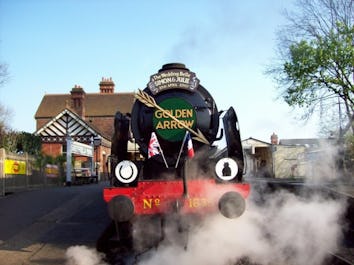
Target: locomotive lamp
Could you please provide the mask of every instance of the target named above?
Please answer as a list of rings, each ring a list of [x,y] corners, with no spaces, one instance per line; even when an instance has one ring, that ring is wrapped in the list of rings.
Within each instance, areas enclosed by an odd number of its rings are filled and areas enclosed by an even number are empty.
[[[115,168],[115,176],[117,177],[118,181],[124,184],[129,184],[135,181],[138,175],[138,170],[136,165],[131,161],[127,160],[122,160],[124,161],[119,162]]]
[[[216,174],[220,180],[225,181],[229,181],[235,178],[238,172],[238,166],[235,160],[231,158],[227,157],[221,159],[216,163],[215,170]]]

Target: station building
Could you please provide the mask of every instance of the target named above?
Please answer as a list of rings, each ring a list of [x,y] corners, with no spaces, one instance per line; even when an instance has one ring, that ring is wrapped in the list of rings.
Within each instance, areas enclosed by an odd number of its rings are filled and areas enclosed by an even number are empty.
[[[247,177],[273,178],[298,179],[302,179],[306,177],[306,179],[315,179],[319,175],[324,179],[334,179],[336,172],[336,143],[335,139],[329,138],[279,139],[277,135],[273,133],[270,138],[270,143],[257,139],[251,137],[242,141],[245,156],[246,172]]]
[[[86,93],[82,87],[78,85],[74,86],[69,93],[63,94],[46,94],[42,99],[35,114],[36,126],[36,130],[35,134],[41,137],[42,143],[42,153],[55,157],[66,153],[66,140],[69,135],[71,140],[77,142],[92,146],[94,150],[93,158],[89,158],[84,156],[75,156],[75,168],[90,168],[90,164],[94,163],[94,167],[96,171],[104,175],[107,171],[107,160],[110,153],[111,142],[114,130],[114,118],[117,111],[124,113],[130,113],[134,102],[134,93],[115,93],[115,84],[111,78],[103,78],[99,83],[99,93]]]

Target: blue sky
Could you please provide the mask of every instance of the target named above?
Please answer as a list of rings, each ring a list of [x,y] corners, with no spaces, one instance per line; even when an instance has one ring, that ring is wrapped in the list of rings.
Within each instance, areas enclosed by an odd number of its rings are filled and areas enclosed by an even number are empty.
[[[34,115],[44,94],[68,93],[75,84],[81,85],[87,93],[99,92],[98,84],[102,77],[112,77],[116,85],[115,92],[127,92],[145,88],[150,76],[158,71],[164,63],[183,62],[191,71],[195,72],[201,83],[213,96],[219,109],[226,109],[233,105],[238,115],[243,139],[251,137],[270,142],[270,136],[274,131],[281,138],[305,138],[318,136],[315,122],[306,125],[296,120],[298,112],[294,111],[281,100],[277,100],[278,92],[270,77],[264,74],[266,67],[273,61],[276,44],[276,30],[285,22],[280,10],[291,7],[291,0],[269,0],[238,1],[228,0],[215,1],[201,0],[160,1],[78,0],[0,0],[0,63],[5,63],[9,65],[10,81],[0,88],[0,103],[12,110],[12,116],[9,124],[13,129],[30,132],[36,131]]]

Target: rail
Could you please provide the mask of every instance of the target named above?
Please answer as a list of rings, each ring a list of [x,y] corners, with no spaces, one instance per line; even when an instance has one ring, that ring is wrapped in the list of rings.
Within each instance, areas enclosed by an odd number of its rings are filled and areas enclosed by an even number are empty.
[[[354,261],[347,258],[340,255],[331,253],[330,256],[326,262],[325,265],[354,265]]]

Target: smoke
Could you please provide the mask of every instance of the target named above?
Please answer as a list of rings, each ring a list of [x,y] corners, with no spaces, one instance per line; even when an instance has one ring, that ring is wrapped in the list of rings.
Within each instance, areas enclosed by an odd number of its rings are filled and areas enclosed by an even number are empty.
[[[207,20],[195,17],[190,25],[184,28],[176,40],[176,42],[168,53],[168,57],[183,61],[187,60],[209,65],[216,65],[229,66],[242,65],[237,62],[243,62],[243,68],[246,61],[258,60],[260,56],[253,56],[258,49],[255,48],[253,53],[245,53],[244,51],[256,45],[264,49],[264,40],[269,38],[273,33],[269,30],[273,27],[271,21],[266,21],[262,18],[257,16],[249,17],[256,10],[262,10],[269,15],[277,16],[276,10],[280,8],[277,3],[272,3],[272,9],[269,9],[269,2],[255,1],[243,2],[241,6],[234,1],[227,0],[217,1],[213,1],[199,8],[198,12],[204,12],[203,17],[207,17]],[[256,29],[260,26],[264,29],[262,32]],[[254,41],[263,39],[263,41]]]
[[[98,253],[95,249],[89,248],[85,246],[73,246],[69,248],[68,248],[66,252],[66,265],[108,265],[102,261],[103,257],[101,253]]]
[[[239,260],[246,258],[250,261],[257,264],[285,264],[298,265],[302,264],[315,265],[321,264],[329,252],[334,252],[341,237],[340,217],[343,210],[342,202],[333,200],[326,200],[317,195],[308,200],[286,192],[281,192],[267,199],[267,204],[260,206],[251,203],[244,215],[237,219],[227,219],[220,215],[210,217],[200,225],[190,230],[188,240],[187,249],[180,245],[175,244],[161,245],[146,256],[140,257],[140,265],[178,264],[211,265],[235,264]]]

